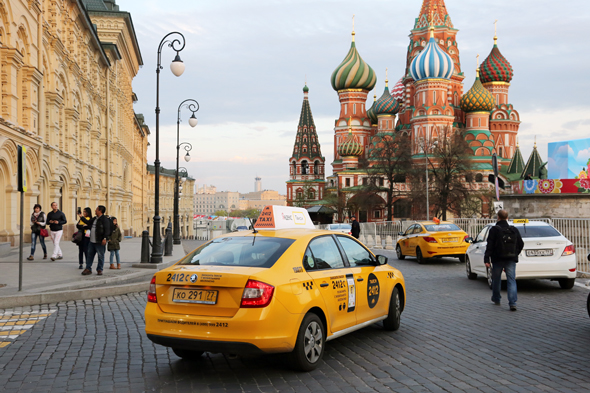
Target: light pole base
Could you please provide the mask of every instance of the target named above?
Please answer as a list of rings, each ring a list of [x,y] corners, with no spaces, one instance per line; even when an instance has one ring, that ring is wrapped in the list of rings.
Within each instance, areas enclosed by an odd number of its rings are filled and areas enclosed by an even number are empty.
[[[173,244],[177,245],[182,243],[181,242],[180,240],[176,240],[176,238],[173,242]]]

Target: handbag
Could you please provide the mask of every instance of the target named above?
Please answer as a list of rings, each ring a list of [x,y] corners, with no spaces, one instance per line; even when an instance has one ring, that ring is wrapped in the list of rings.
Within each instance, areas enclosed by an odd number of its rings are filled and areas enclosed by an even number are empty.
[[[74,233],[72,237],[72,242],[76,244],[78,244],[82,242],[83,236],[83,232],[79,231],[78,231]]]
[[[49,235],[47,229],[43,228],[41,228],[40,231],[40,236],[45,238],[50,236]]]

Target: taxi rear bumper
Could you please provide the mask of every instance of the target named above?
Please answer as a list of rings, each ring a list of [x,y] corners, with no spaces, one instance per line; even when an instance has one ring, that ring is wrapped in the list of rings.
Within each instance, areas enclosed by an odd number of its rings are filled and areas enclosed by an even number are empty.
[[[154,343],[168,347],[185,349],[190,350],[217,353],[228,353],[240,355],[261,355],[266,353],[253,344],[242,342],[216,341],[171,337],[152,334],[147,334],[147,337]]]

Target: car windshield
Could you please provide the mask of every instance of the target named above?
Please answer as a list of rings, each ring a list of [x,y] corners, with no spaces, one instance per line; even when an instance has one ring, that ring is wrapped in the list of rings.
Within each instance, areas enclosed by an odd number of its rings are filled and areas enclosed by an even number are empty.
[[[547,237],[558,237],[562,235],[554,228],[550,226],[534,226],[524,225],[522,226],[517,226],[522,238]]]
[[[233,266],[250,267],[263,267],[267,268],[272,267],[275,263],[294,241],[293,239],[277,238],[259,237],[226,237],[213,240],[196,249],[180,262],[181,265]]]
[[[461,230],[457,225],[453,224],[433,224],[429,225],[425,225],[426,230],[430,232],[434,232],[453,231],[461,231]]]

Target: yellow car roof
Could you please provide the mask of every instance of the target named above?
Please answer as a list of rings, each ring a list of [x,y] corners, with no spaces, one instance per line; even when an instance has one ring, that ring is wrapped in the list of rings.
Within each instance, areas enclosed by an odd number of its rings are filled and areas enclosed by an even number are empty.
[[[313,229],[285,229],[271,230],[259,229],[256,234],[252,230],[246,231],[234,232],[223,235],[219,237],[252,237],[256,236],[263,237],[272,237],[285,238],[297,240],[297,239],[310,238],[320,235],[325,235],[323,234],[331,235],[336,234],[332,231]]]
[[[453,222],[447,221],[441,221],[438,223],[433,222],[435,221],[417,221],[417,223],[424,225],[432,225],[449,224],[454,224]]]

